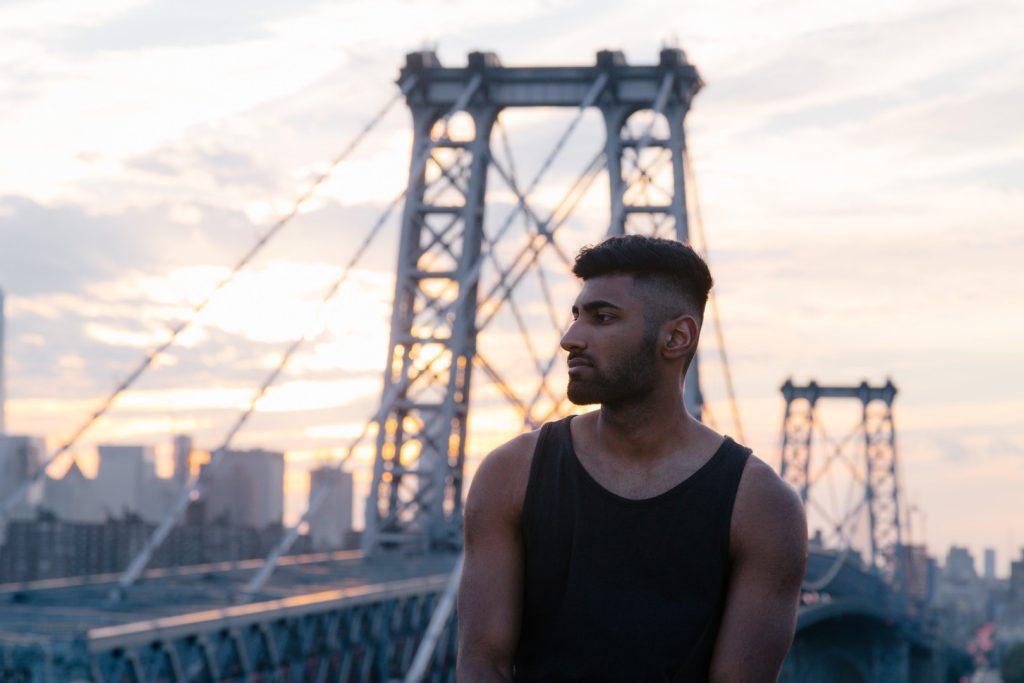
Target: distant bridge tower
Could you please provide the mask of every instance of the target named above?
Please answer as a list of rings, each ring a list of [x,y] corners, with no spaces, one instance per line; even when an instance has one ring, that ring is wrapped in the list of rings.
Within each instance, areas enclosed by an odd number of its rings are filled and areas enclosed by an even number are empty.
[[[491,134],[501,110],[512,108],[558,107],[598,108],[607,127],[602,163],[607,167],[610,186],[610,221],[594,228],[592,243],[608,234],[647,233],[688,241],[683,162],[685,145],[683,119],[702,81],[680,49],[663,49],[657,66],[629,66],[621,53],[602,51],[593,66],[505,68],[493,53],[470,53],[467,67],[443,68],[433,52],[410,53],[399,78],[413,117],[413,150],[401,229],[392,320],[382,402],[376,421],[378,427],[372,487],[367,503],[364,549],[370,553],[383,549],[434,551],[455,550],[461,546],[463,478],[474,356],[484,308],[495,304],[479,286],[485,253],[493,253],[502,236],[484,234],[489,170],[509,179],[492,154]],[[687,410],[700,417],[702,404],[695,362],[686,379]],[[530,212],[539,246],[556,246],[550,222],[538,219]],[[650,165],[658,156],[670,183],[652,197]],[[636,113],[651,123],[637,136],[625,124]],[[496,298],[507,299],[516,280],[505,272]],[[528,426],[534,424],[531,399],[520,401]],[[453,113],[465,123],[464,135],[458,136]],[[522,206],[526,196],[511,182]],[[442,189],[426,191],[440,177]]]
[[[823,541],[833,546],[848,549],[858,538],[865,539],[869,556],[866,561],[900,593],[904,589],[900,559],[904,540],[901,525],[897,458],[892,404],[898,389],[889,380],[882,386],[871,386],[864,382],[857,386],[824,386],[813,382],[799,387],[788,379],[781,389],[786,402],[780,475],[797,490],[808,509],[809,518],[825,527]],[[837,438],[827,432],[819,412],[824,399],[854,399],[860,402],[860,419],[852,431]],[[835,491],[836,480],[845,480],[846,495]],[[858,529],[858,523],[866,515],[867,529]],[[830,509],[826,504],[829,499],[834,503]]]

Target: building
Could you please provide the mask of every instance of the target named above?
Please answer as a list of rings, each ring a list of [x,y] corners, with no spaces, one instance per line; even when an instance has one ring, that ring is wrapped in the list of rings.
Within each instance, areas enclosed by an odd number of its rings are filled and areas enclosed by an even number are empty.
[[[351,544],[353,507],[353,475],[333,467],[321,467],[310,472],[310,505],[315,496],[326,488],[325,498],[309,521],[309,535],[314,549],[321,550],[348,548]]]
[[[193,449],[193,442],[191,436],[185,435],[178,435],[173,438],[174,458],[174,470],[173,479],[182,487],[187,483],[190,477],[191,457]]]
[[[967,548],[956,546],[951,546],[947,556],[945,568],[948,580],[958,584],[967,584],[975,581],[978,577],[973,556]]]
[[[934,593],[934,562],[928,557],[926,545],[903,545],[901,555],[903,575],[907,596],[914,605],[921,607],[931,601]]]
[[[133,515],[100,523],[61,520],[43,510],[36,519],[11,521],[7,541],[0,549],[0,584],[70,577],[120,573],[125,570],[157,526]],[[154,553],[148,566],[152,568],[193,565],[261,558],[267,556],[280,540],[281,529],[201,524],[185,524],[174,527]],[[310,552],[309,536],[300,536],[290,550],[297,554]]]
[[[248,526],[260,529],[270,526],[279,527],[282,523],[284,508],[284,453],[255,449],[244,451],[226,451],[216,467],[211,468],[211,462],[204,465],[201,472],[203,497],[205,501],[205,518],[208,523]]]
[[[997,620],[996,637],[1001,649],[1006,649],[1017,643],[1024,642],[1024,550],[1021,551],[1021,559],[1012,561],[1010,573],[1006,606]]]
[[[121,517],[128,514],[139,512],[143,497],[142,489],[147,479],[155,478],[155,457],[151,448],[143,446],[117,445],[99,445],[99,469],[94,482],[99,500],[103,502],[110,517]]]
[[[94,480],[85,477],[76,460],[61,479],[43,478],[42,509],[61,520],[85,522],[103,522],[109,515],[108,508],[99,501]]]
[[[153,527],[134,516],[119,520],[110,520],[100,524],[59,520],[50,513],[42,512],[37,519],[13,521],[9,526],[7,539],[0,551],[0,583],[18,582],[123,571],[135,554],[141,549]]]
[[[1009,582],[1009,604],[1024,613],[1024,550],[1021,550],[1021,560],[1012,561]]]
[[[0,507],[23,485],[27,479],[35,474],[46,456],[45,442],[42,438],[27,436],[0,434]],[[14,510],[14,516],[24,516],[31,513],[41,500],[42,486],[40,481],[32,487],[28,494]]]
[[[5,410],[6,404],[5,296],[0,288],[0,511],[5,508],[8,500],[19,491],[29,477],[35,475],[46,457],[45,440],[37,437],[12,435],[7,434]],[[42,495],[42,483],[36,481],[18,504],[10,512],[11,517],[24,517],[32,514]],[[4,522],[0,518],[0,543],[3,543],[5,527]]]
[[[152,447],[137,445],[99,445],[100,465],[94,484],[95,495],[104,508],[107,517],[114,518],[136,515],[147,521],[157,523],[162,520],[171,509],[178,489],[174,481],[157,477],[155,466],[155,455]]]
[[[947,555],[945,564],[939,574],[933,606],[941,624],[941,630],[950,636],[954,643],[965,645],[970,641],[981,626],[990,620],[989,592],[976,571],[974,558],[966,547],[952,546]]]
[[[993,581],[996,577],[996,550],[993,548],[987,548],[984,550],[983,563],[983,578],[989,582]]]

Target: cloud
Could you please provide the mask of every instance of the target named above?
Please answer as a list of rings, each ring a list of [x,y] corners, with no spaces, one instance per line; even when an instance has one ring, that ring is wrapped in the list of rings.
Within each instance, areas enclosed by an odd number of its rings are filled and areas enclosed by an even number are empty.
[[[313,10],[323,3],[318,0],[301,0],[284,4],[270,0],[255,0],[243,2],[205,2],[201,0],[151,0],[147,2],[131,7],[101,23],[78,27],[67,31],[57,42],[62,48],[75,52],[92,54],[98,51],[129,51],[165,47],[187,47],[229,44],[268,38],[273,35],[271,25],[276,20]]]
[[[205,259],[224,259],[229,246],[236,252],[243,243],[238,234],[249,237],[255,229],[242,214],[205,206],[207,225],[217,227],[205,230],[173,222],[166,207],[131,208],[115,214],[92,214],[72,205],[44,206],[26,198],[9,196],[0,199],[0,270],[4,275],[4,285],[11,294],[20,295],[79,290],[88,283],[118,276],[131,269],[151,271],[170,264],[192,262],[199,253]]]

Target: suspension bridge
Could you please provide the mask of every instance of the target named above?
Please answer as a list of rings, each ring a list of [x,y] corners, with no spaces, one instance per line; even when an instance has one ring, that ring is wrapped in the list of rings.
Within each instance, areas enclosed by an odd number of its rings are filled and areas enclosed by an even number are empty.
[[[341,468],[360,444],[373,443],[373,472],[361,550],[303,555],[288,554],[303,526],[325,500],[326,490],[315,492],[306,511],[264,560],[156,569],[148,564],[191,501],[205,494],[202,476],[187,480],[169,513],[122,573],[0,586],[0,681],[68,681],[117,682],[273,680],[302,681],[453,681],[456,643],[453,598],[461,567],[462,507],[470,431],[470,407],[505,405],[510,435],[568,413],[558,339],[567,322],[560,300],[575,247],[611,234],[644,233],[706,244],[683,121],[703,81],[680,49],[666,48],[655,65],[629,65],[621,53],[603,51],[587,66],[505,67],[493,53],[470,53],[465,67],[444,67],[430,50],[408,54],[395,95],[220,281],[96,409],[2,505],[1,517],[8,519],[49,464],[65,456],[182,334],[199,313],[285,229],[317,190],[403,99],[411,112],[413,141],[406,186],[367,229],[338,276],[323,293],[323,305],[333,300],[397,211],[400,232],[389,337],[380,404],[334,466]],[[901,508],[892,383],[846,387],[785,383],[781,475],[798,490],[822,533],[812,545],[794,646],[783,670],[783,681],[955,681],[969,668],[962,653],[944,644],[921,616]],[[573,114],[529,181],[520,181],[503,117],[510,111],[557,107]],[[556,201],[537,198],[548,171],[567,154],[587,117],[604,131]],[[214,469],[310,333],[291,342],[215,449],[207,469]],[[860,411],[849,434],[831,438],[819,406],[834,401],[849,401]],[[710,318],[737,437],[743,436],[714,298]],[[688,410],[709,420],[697,362],[685,380]],[[586,196],[608,196],[600,229],[574,215]],[[830,507],[820,492],[845,485],[846,499]]]

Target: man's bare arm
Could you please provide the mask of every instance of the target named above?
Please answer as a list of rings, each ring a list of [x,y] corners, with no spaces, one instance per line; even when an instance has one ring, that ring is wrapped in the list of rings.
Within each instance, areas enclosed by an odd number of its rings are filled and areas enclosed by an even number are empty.
[[[807,531],[804,510],[796,494],[762,461],[752,458],[744,471],[733,512],[731,539],[733,565],[726,605],[711,664],[710,679],[713,683],[775,683],[794,635],[799,597],[807,559]]]
[[[475,475],[465,508],[465,561],[458,597],[459,642],[458,647],[457,680],[461,683],[482,683],[492,681],[512,681],[512,661],[519,636],[523,589],[523,552],[519,519],[536,435],[524,435],[502,446],[487,456]]]

